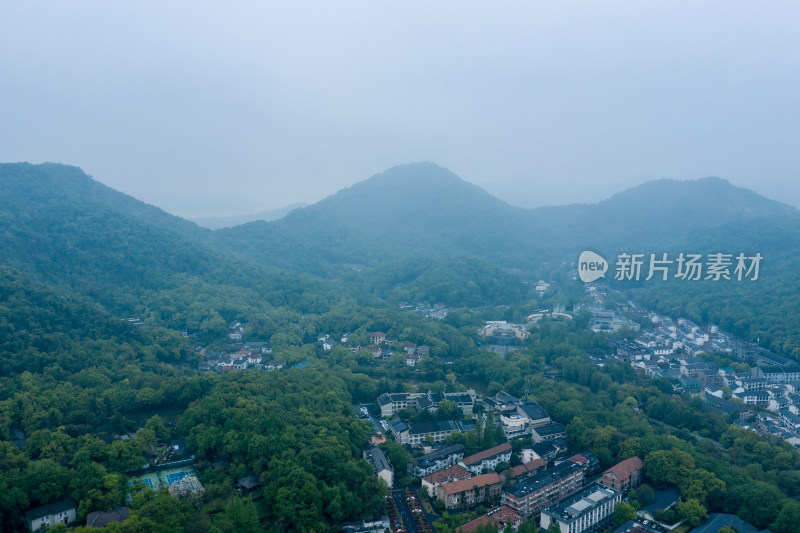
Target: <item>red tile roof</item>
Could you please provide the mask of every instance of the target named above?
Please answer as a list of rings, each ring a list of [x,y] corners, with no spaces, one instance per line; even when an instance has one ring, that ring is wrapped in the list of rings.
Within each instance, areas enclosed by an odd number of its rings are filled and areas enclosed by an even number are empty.
[[[504,505],[472,520],[460,527],[457,531],[461,533],[471,533],[480,526],[489,523],[496,525],[501,521],[505,525],[522,520],[521,516],[508,506]]]
[[[511,478],[514,478],[536,470],[543,467],[547,465],[546,461],[540,458],[534,460],[524,464],[514,467],[510,469]]]
[[[441,487],[447,495],[451,495],[470,490],[474,488],[503,483],[501,479],[497,473],[489,473],[476,476],[472,478],[447,483],[441,486]]]
[[[454,465],[448,468],[431,474],[422,478],[425,481],[432,484],[440,484],[469,478],[470,474],[465,468],[460,465]]]
[[[643,469],[644,465],[642,460],[635,456],[621,462],[604,472],[604,474],[608,473],[612,473],[621,481],[627,481],[635,471]]]

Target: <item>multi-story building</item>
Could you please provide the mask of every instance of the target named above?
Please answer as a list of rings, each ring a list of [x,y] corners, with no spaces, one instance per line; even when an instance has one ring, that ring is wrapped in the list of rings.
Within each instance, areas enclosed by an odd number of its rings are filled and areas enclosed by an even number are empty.
[[[566,428],[561,424],[553,422],[537,427],[533,427],[531,430],[532,439],[534,443],[538,443],[550,440],[553,440],[560,437],[565,437],[566,433]]]
[[[475,402],[476,394],[474,390],[470,390],[464,393],[385,393],[380,395],[377,400],[378,404],[380,408],[382,417],[388,418],[393,416],[402,409],[412,408],[418,411],[427,410],[437,410],[442,399],[452,401],[461,409],[465,416],[472,413]]]
[[[427,491],[428,495],[433,498],[436,494],[436,489],[441,485],[470,478],[471,474],[465,468],[457,464],[447,468],[422,477],[421,483],[422,489]]]
[[[412,459],[408,463],[408,474],[412,477],[422,477],[447,468],[456,464],[464,458],[464,451],[465,449],[463,444],[455,444]]]
[[[470,420],[458,420],[436,421],[407,424],[398,417],[390,422],[390,429],[396,441],[401,444],[407,444],[413,447],[420,447],[427,444],[432,444],[443,443],[448,436],[454,432],[465,432],[474,428],[474,421]]]
[[[494,500],[500,496],[502,488],[502,480],[498,474],[494,473],[489,473],[462,480],[443,484],[436,488],[436,494],[438,499],[442,501],[447,510],[462,508],[471,506],[475,504]]]
[[[553,522],[558,524],[561,533],[581,533],[585,531],[593,530],[611,520],[615,506],[622,500],[622,492],[597,484],[595,484],[561,501],[555,505],[542,510],[540,524],[541,530],[548,530]]]
[[[376,476],[384,480],[389,488],[393,487],[394,477],[394,471],[392,466],[385,454],[378,446],[372,446],[363,452],[363,456],[371,465]]]
[[[639,457],[634,456],[619,463],[605,471],[600,482],[604,485],[619,491],[626,491],[637,486],[642,482],[644,463]]]
[[[504,462],[509,463],[511,458],[512,448],[510,443],[504,443],[464,458],[460,464],[470,471],[474,476],[486,471],[493,471],[500,463]]]
[[[582,486],[587,466],[567,460],[549,469],[536,474],[503,490],[502,497],[502,503],[510,507],[526,520],[543,509],[557,502],[578,489]]]

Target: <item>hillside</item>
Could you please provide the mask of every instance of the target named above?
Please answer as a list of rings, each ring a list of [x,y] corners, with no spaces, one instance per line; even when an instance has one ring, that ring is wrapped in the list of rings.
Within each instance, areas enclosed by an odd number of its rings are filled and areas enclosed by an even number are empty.
[[[74,167],[56,165],[0,164],[0,215],[2,238],[0,242],[0,263],[31,274],[37,279],[90,298],[118,315],[140,315],[176,329],[218,330],[241,309],[257,309],[265,306],[288,306],[303,311],[324,309],[342,297],[336,288],[322,282],[237,260],[228,253],[213,249],[211,232],[104,186]]]
[[[518,256],[513,241],[526,248],[526,255],[541,255],[550,245],[545,237],[548,225],[544,220],[538,225],[539,235],[521,233],[531,215],[523,209],[511,206],[493,197],[483,190],[462,180],[448,170],[430,163],[418,163],[395,167],[346,189],[311,206],[293,211],[282,219],[271,223],[257,222],[218,232],[230,249],[265,262],[327,275],[335,273],[338,266],[352,264],[374,265],[384,260],[422,256],[440,257],[457,256],[490,257],[493,263]]]
[[[594,204],[524,209],[508,205],[443,168],[427,162],[395,167],[346,189],[314,205],[294,211],[275,223],[257,222],[215,232],[228,249],[261,262],[323,275],[335,275],[338,266],[352,264],[372,266],[387,260],[415,257],[478,257],[501,267],[536,268],[544,261],[572,260],[582,248],[635,249],[673,248],[700,232],[714,234],[717,228],[746,221],[754,227],[770,226],[775,217],[800,220],[797,209],[765,198],[715,177],[689,181],[657,180],[620,193],[607,200]]]

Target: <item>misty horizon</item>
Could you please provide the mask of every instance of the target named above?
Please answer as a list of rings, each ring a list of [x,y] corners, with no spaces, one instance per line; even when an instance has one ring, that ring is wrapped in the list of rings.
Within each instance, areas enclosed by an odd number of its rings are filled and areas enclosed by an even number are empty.
[[[0,45],[15,52],[0,57],[5,82],[0,87],[0,161],[59,162],[80,167],[113,188],[181,216],[251,213],[301,202],[312,203],[398,163],[432,160],[507,202],[525,207],[594,202],[651,179],[719,176],[766,196],[800,206],[800,161],[797,150],[800,79],[796,2],[761,5],[739,2],[688,4],[592,3],[488,6],[473,1],[450,4],[356,2],[347,10],[326,3],[224,6],[146,2],[125,6],[96,2],[50,5],[45,12],[30,3],[0,5]]]

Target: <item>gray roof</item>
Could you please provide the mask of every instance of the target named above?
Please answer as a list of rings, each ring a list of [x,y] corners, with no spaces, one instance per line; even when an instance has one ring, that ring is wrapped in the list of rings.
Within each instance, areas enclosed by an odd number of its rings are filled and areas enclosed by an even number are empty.
[[[534,429],[538,435],[542,436],[553,435],[565,432],[565,428],[562,424],[556,423],[551,423]]]
[[[463,444],[454,444],[456,445],[447,446],[438,450],[433,451],[430,453],[420,456],[416,458],[412,458],[411,462],[419,465],[427,462],[431,462],[454,454],[461,454],[463,455],[465,448]]]
[[[515,484],[505,490],[519,499],[541,488],[554,483],[583,468],[583,466],[570,461],[566,461],[548,470],[539,473],[525,480]]]
[[[738,517],[732,514],[716,513],[712,513],[704,524],[693,529],[689,533],[715,533],[724,526],[732,526],[737,529],[739,533],[749,533],[757,531],[757,528]]]
[[[130,507],[123,506],[108,512],[99,512],[99,511],[88,513],[87,518],[86,525],[92,527],[100,528],[101,527],[106,527],[108,524],[116,522],[122,522],[128,518],[130,511]]]
[[[372,466],[375,472],[378,473],[385,470],[393,471],[393,469],[385,454],[378,446],[374,446],[366,452],[366,459]]]
[[[525,414],[532,420],[548,418],[547,412],[534,401],[529,399],[522,402],[520,407]]]
[[[454,431],[459,430],[455,422],[451,420],[445,421],[437,421],[414,423],[410,425],[410,434],[422,434],[447,431]]]
[[[555,517],[566,524],[570,524],[616,496],[620,492],[611,488],[598,484],[594,484],[567,498],[560,501],[555,505],[542,511],[542,513]]]
[[[409,430],[409,426],[401,419],[399,417],[391,420],[390,424],[395,432],[401,433],[401,432]]]
[[[70,510],[71,509],[76,509],[76,503],[74,500],[68,499],[57,502],[37,507],[29,510],[25,512],[25,517],[26,521],[31,521],[49,515]]]

